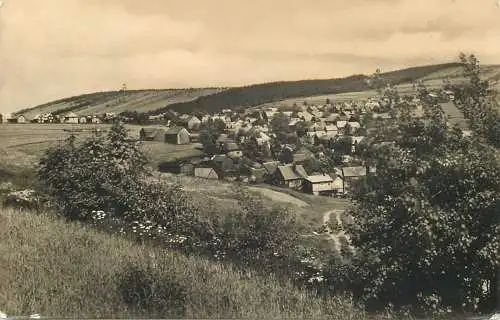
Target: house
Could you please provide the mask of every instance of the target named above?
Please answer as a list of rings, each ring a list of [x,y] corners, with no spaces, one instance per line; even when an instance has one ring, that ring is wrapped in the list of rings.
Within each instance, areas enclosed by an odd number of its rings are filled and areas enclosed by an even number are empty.
[[[322,118],[324,114],[324,112],[319,110],[316,110],[311,112],[313,116],[317,119]]]
[[[231,141],[227,141],[223,143],[223,146],[222,151],[226,153],[228,157],[233,158],[242,157],[243,155],[243,153],[241,149],[235,142]]]
[[[338,130],[337,126],[333,125],[326,125],[324,128],[326,132],[337,132]]]
[[[335,188],[334,187],[334,179],[329,175],[324,174],[322,175],[312,175],[305,178],[303,184],[303,191],[315,195],[326,194],[330,194],[334,193]]]
[[[262,165],[266,171],[266,174],[269,176],[273,176],[276,172],[277,169],[280,164],[278,161],[270,161],[262,163]]]
[[[293,163],[299,163],[304,162],[312,158],[314,158],[314,154],[306,148],[302,147],[295,151],[292,156],[293,160]]]
[[[354,134],[357,130],[361,128],[361,126],[359,122],[355,121],[353,122],[348,122],[347,124],[349,133],[352,134]]]
[[[177,160],[161,163],[158,167],[159,171],[164,172],[168,172],[178,174],[190,175],[194,175],[194,170],[195,166],[200,164],[201,159],[197,158],[193,158],[187,159]]]
[[[171,128],[165,132],[165,142],[173,144],[181,145],[182,144],[189,144],[190,142],[190,134],[185,128],[181,127],[173,127]]]
[[[298,112],[297,116],[307,122],[310,122],[314,116],[310,113],[306,111],[301,111],[303,112]]]
[[[84,116],[83,116],[78,119],[78,123],[83,124],[87,123],[87,118]]]
[[[38,114],[37,114],[29,121],[32,123],[42,123],[42,115]]]
[[[352,189],[354,183],[360,179],[366,176],[367,172],[367,170],[365,166],[354,166],[350,167],[343,167],[342,170],[343,177],[344,183],[344,190],[347,191]]]
[[[142,128],[139,132],[139,134],[140,140],[147,141],[156,141],[165,142],[165,130],[164,130],[160,128]]]
[[[229,138],[228,134],[222,133],[224,134],[220,134],[218,138],[216,140],[216,145],[217,145],[219,149],[223,149],[226,142],[234,142],[233,140]]]
[[[354,153],[357,151],[358,145],[361,141],[363,141],[365,137],[363,136],[352,136],[351,139],[352,143],[351,152]]]
[[[346,130],[347,124],[349,122],[345,121],[341,120],[342,121],[338,121],[337,120],[336,125],[338,129],[338,131],[340,131],[344,132]]]
[[[95,116],[93,116],[91,120],[91,123],[94,124],[99,124],[101,123],[101,119],[99,117]]]
[[[64,115],[63,121],[64,123],[77,124],[79,123],[79,116],[76,114],[72,112],[68,113],[69,114]]]
[[[179,123],[183,126],[189,130],[197,130],[201,124],[202,122],[198,117],[190,115],[181,115],[183,116],[179,117]]]
[[[286,187],[293,189],[300,190],[302,189],[303,182],[307,174],[304,169],[302,165],[292,166],[294,165],[287,165],[283,166],[278,166],[278,167],[275,173],[275,181],[279,186]]]
[[[336,121],[337,123],[339,116],[340,118],[340,114],[336,113],[332,113],[327,117],[326,118],[325,123],[328,124],[336,124]]]
[[[197,177],[207,179],[212,179],[216,180],[219,178],[217,173],[216,173],[215,169],[211,168],[195,168],[194,171],[194,176]]]

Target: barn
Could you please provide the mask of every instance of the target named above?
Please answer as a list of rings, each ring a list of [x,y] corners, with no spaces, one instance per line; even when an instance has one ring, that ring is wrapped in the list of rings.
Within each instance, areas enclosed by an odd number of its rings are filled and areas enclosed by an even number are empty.
[[[147,141],[156,141],[165,142],[165,134],[166,136],[165,130],[164,130],[160,128],[142,128],[139,133],[140,137],[140,140]]]
[[[173,144],[181,145],[182,144],[189,144],[190,142],[190,134],[185,128],[181,127],[173,127],[168,130],[167,131],[164,136],[165,138],[165,142]]]

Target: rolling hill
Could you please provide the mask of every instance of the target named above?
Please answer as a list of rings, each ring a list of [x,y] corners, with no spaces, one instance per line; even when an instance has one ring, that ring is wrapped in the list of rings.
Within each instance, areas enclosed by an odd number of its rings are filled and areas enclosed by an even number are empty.
[[[91,93],[62,99],[50,102],[31,108],[20,110],[15,114],[23,114],[29,119],[38,114],[48,113],[59,114],[63,114],[71,111],[79,115],[85,115],[102,114],[108,112],[120,113],[127,110],[129,111],[146,112],[153,111],[168,105],[193,100],[201,96],[213,94],[226,90],[223,88],[190,88],[188,89],[142,90],[112,91]]]
[[[56,114],[65,113],[70,111],[84,115],[111,112],[119,113],[127,110],[147,113],[151,115],[159,114],[169,109],[185,113],[200,109],[213,113],[226,108],[249,107],[278,102],[286,104],[300,103],[306,100],[312,102],[324,102],[326,98],[331,98],[343,100],[367,97],[374,94],[366,83],[367,75],[353,75],[345,78],[313,80],[287,81],[258,84],[240,87],[226,88],[181,89],[116,91],[92,93],[63,99],[20,111],[16,114],[22,113],[29,118],[40,113],[51,112]],[[412,84],[418,80],[423,80],[429,88],[441,86],[446,78],[452,82],[463,81],[461,64],[457,63],[442,64],[414,67],[382,73],[384,79],[396,85],[402,94],[413,91]],[[500,88],[500,65],[486,65],[482,67],[484,77],[492,81],[496,88]]]

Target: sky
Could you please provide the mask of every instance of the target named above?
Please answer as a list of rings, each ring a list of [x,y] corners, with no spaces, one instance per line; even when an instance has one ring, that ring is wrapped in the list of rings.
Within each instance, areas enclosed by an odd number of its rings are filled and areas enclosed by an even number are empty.
[[[362,73],[369,74],[380,68],[384,71],[424,64],[456,61],[459,52],[475,53],[483,64],[500,63],[500,0],[132,0],[4,0],[4,5],[0,10],[0,112],[11,112],[60,98],[84,93],[119,89],[124,82],[129,89],[234,86],[273,81],[339,77]]]

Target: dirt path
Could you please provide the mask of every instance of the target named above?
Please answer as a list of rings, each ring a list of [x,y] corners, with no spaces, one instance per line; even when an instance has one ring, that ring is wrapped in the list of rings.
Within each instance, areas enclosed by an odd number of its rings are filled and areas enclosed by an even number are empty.
[[[339,226],[342,226],[342,222],[341,217],[344,211],[336,209],[337,210],[332,210],[328,211],[323,214],[323,224],[325,227],[328,239],[329,239],[335,242],[335,245],[336,249],[340,251],[341,247],[340,240],[338,239],[342,236],[346,237],[349,241],[349,238],[347,234],[342,230],[338,232],[336,232],[332,231],[330,227],[329,228],[328,223],[332,218],[332,214],[334,219],[336,219]]]

